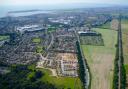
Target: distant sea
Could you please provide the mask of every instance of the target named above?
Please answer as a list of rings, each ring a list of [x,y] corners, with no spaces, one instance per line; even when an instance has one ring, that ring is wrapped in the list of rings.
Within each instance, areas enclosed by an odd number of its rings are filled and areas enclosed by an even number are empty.
[[[14,6],[16,7],[5,6],[7,7],[1,7],[0,5],[0,18],[8,16],[11,16],[15,17],[20,16],[25,16],[34,14],[45,13],[51,13],[52,11],[44,9],[37,7],[39,8],[35,7],[29,7],[31,6],[27,7],[22,7],[16,6],[18,7]],[[30,10],[30,11],[29,12],[29,10]],[[17,11],[18,11],[18,12],[17,13]],[[21,12],[20,13],[20,11],[21,11]]]
[[[29,12],[15,13],[11,13],[12,16],[21,16],[34,14],[41,13],[48,13],[52,11],[53,10],[58,10],[71,9],[84,8],[88,8],[103,7],[107,7],[112,6],[114,5],[110,5],[98,4],[94,4],[90,3],[92,4],[86,3],[74,3],[70,4],[66,4],[52,5],[45,5],[31,6],[0,6],[0,18],[3,17],[8,16],[8,12],[16,11],[20,11],[35,10],[42,10],[40,11],[35,11]]]

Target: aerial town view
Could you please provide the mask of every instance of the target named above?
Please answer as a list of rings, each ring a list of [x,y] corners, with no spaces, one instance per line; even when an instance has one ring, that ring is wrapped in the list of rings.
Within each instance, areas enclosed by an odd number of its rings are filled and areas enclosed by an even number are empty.
[[[0,89],[128,89],[128,1],[126,0],[76,0],[26,0],[1,0],[0,3]]]

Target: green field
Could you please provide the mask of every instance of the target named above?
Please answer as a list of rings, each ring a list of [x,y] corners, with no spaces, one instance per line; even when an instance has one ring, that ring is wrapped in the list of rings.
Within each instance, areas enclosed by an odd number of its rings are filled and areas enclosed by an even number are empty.
[[[97,27],[99,28],[106,29],[110,29],[111,26],[111,22],[106,22],[106,23],[100,26]]]
[[[76,87],[76,89],[82,89],[82,86],[80,81],[79,78],[65,77],[55,77],[51,76],[51,71],[44,69],[39,69],[42,70],[45,74],[43,78],[42,76],[42,81],[51,83],[52,84],[53,84],[59,88],[57,89],[69,89],[67,88],[71,89],[75,89],[73,88]]]
[[[58,89],[74,89],[75,86],[75,89],[82,89],[82,84],[80,80],[79,79],[79,78],[65,77],[54,77],[50,74],[52,74],[50,70],[44,69],[37,69],[40,70],[44,73],[44,76],[40,79],[44,82],[47,82],[55,85],[55,87],[56,85]],[[29,69],[35,69],[35,67],[36,66],[33,65],[29,66]],[[30,77],[34,74],[32,72],[30,75],[27,76]]]
[[[36,48],[36,52],[39,53],[43,53],[44,51],[44,47],[38,45]]]
[[[118,20],[117,19],[113,19],[112,21],[107,22],[104,24],[100,26],[97,27],[99,28],[106,29],[117,30],[118,28]]]
[[[125,64],[126,74],[128,74],[128,63],[126,66]]]
[[[34,43],[41,43],[41,38],[36,37],[38,38],[33,38],[32,41]]]
[[[124,64],[128,64],[128,59],[127,61],[128,57],[128,20],[122,20],[122,37],[123,41],[122,39],[123,43],[123,50],[124,60]]]
[[[48,30],[49,33],[57,31],[56,30],[56,28],[54,27],[49,27]]]
[[[10,36],[0,36],[0,41],[2,41],[10,38],[8,37]]]
[[[85,45],[81,45],[86,59],[90,68],[91,73],[92,77],[91,85],[91,89],[110,89],[112,88],[113,74],[115,53],[116,49],[115,46],[117,42],[117,31],[106,29],[96,28],[92,29],[100,33],[101,33],[104,41],[104,46],[99,46]]]

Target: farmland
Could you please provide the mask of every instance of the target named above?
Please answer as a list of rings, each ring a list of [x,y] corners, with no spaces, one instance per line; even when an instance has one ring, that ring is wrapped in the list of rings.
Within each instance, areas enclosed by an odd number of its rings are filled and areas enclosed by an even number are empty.
[[[83,1],[81,8],[74,8],[75,6],[79,6],[79,4],[76,5],[72,3],[71,10],[68,6],[64,9],[63,7],[60,8],[54,5],[56,9],[50,7],[50,8],[46,10],[41,8],[40,6],[32,10],[14,11],[8,10],[5,17],[0,18],[0,89],[62,89],[120,89],[124,89],[126,80],[125,73],[128,76],[128,15],[127,17],[128,7],[117,6],[111,7],[95,7],[83,8],[89,5],[85,5]],[[18,16],[11,14],[14,13],[19,14],[23,12],[24,14],[32,11],[33,14],[29,15]],[[120,21],[122,18],[122,30],[120,27]],[[127,78],[127,87],[128,85],[128,77]],[[39,13],[35,13],[36,10]],[[122,60],[124,56],[124,61]],[[126,73],[124,72],[126,68]]]
[[[123,45],[123,52],[124,62],[126,70],[126,74],[128,75],[128,59],[127,61],[128,57],[128,20],[122,20],[122,24],[121,22],[122,26],[122,39],[123,43],[122,41]],[[128,82],[128,76],[127,78],[127,84]],[[126,88],[127,89],[128,89],[128,87]]]
[[[118,26],[118,21],[116,19],[112,19],[114,20],[107,22],[101,26],[97,26],[100,28],[107,29],[117,30]]]
[[[115,45],[117,41],[117,32],[113,30],[106,29],[96,28],[92,29],[96,31],[97,31],[102,34],[104,42],[104,46],[99,46],[85,45],[81,45],[86,59],[90,68],[92,80],[91,81],[91,89],[110,89],[112,88],[113,74],[113,69],[114,69],[113,67],[115,55],[116,48],[115,50]],[[109,37],[108,35],[109,33]]]

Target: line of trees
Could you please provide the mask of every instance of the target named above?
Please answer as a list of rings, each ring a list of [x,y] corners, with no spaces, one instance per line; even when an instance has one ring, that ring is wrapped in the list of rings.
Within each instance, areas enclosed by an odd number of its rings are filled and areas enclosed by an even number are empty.
[[[82,58],[82,54],[80,48],[79,42],[77,40],[76,44],[78,53],[77,54],[78,61],[79,65],[79,75],[80,79],[84,85],[86,82],[85,81],[85,77],[86,73],[85,75],[85,70]]]
[[[125,68],[124,63],[123,51],[122,40],[122,36],[121,25],[119,30],[121,31],[118,33],[120,35],[121,39],[120,43],[121,41],[121,56],[120,54],[121,60],[121,71],[120,69],[121,75],[120,74],[121,80],[121,82],[120,80],[121,84],[121,89],[125,89],[126,85],[126,72]],[[121,24],[121,18],[120,20],[120,26]]]
[[[113,89],[118,89],[118,77],[119,79],[118,75],[119,71],[118,60],[119,60],[118,53],[119,49],[117,45],[116,46],[116,55],[114,63],[114,70],[113,83]]]

